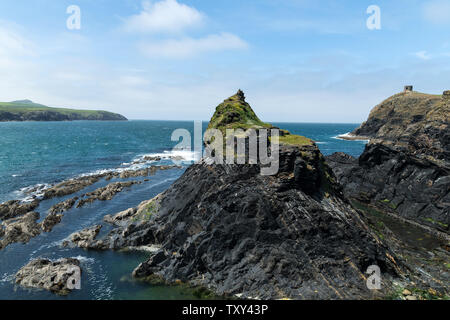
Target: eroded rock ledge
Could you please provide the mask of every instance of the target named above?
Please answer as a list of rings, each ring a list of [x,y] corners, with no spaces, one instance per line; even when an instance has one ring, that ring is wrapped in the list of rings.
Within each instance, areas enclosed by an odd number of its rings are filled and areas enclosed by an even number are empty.
[[[137,170],[125,170],[121,172],[108,172],[91,176],[84,176],[62,182],[48,188],[42,192],[42,199],[36,198],[31,202],[22,202],[18,200],[8,201],[0,205],[0,250],[13,243],[26,243],[43,232],[51,232],[55,225],[60,223],[64,212],[75,207],[79,208],[95,201],[104,201],[111,200],[115,195],[136,184],[140,184],[143,182],[137,180],[112,182],[105,186],[84,194],[65,200],[54,205],[49,209],[48,213],[42,221],[38,222],[40,218],[40,212],[33,211],[39,207],[41,201],[73,194],[104,179],[108,181],[114,178],[125,179],[140,177],[145,177],[153,175],[160,170],[168,170],[182,167],[175,165],[159,165]],[[37,188],[28,190],[28,192],[36,192],[41,187],[35,187]]]
[[[80,267],[80,263],[77,259],[69,258],[65,258],[56,261],[52,261],[47,259],[37,259],[30,262],[19,270],[15,276],[15,282],[19,285],[28,288],[44,289],[60,295],[68,295],[71,291],[68,285],[70,279],[79,271],[81,271]]]
[[[434,162],[415,157],[407,153],[394,150],[382,144],[369,144],[358,160],[342,153],[337,153],[327,157],[327,162],[333,169],[339,181],[343,187],[344,193],[348,198],[357,200],[364,203],[373,205],[383,210],[449,234],[450,182],[450,169],[445,166],[438,166]]]

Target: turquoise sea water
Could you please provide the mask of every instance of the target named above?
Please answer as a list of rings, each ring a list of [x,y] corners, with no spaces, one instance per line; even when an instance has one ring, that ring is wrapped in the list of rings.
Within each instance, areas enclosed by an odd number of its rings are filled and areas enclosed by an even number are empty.
[[[81,229],[100,223],[106,214],[113,214],[134,206],[163,192],[182,174],[189,162],[183,168],[157,172],[148,182],[133,186],[115,196],[113,200],[104,202],[98,201],[84,207],[67,211],[64,215],[62,222],[55,227],[53,231],[34,238],[27,244],[13,244],[0,251],[0,299],[166,299],[195,298],[189,290],[179,287],[153,286],[132,280],[130,276],[133,269],[149,255],[145,252],[96,252],[60,247],[60,243],[72,233]],[[194,122],[166,121],[142,121],[112,122],[81,121],[77,122],[18,122],[0,123],[0,202],[15,199],[25,199],[31,195],[26,192],[29,187],[40,185],[45,186],[84,174],[90,174],[107,170],[118,170],[137,167],[132,161],[141,159],[146,155],[169,155],[177,143],[170,140],[172,133],[175,129],[183,128],[193,132]],[[78,257],[82,263],[82,289],[74,291],[67,297],[59,297],[45,291],[24,289],[14,285],[13,280],[15,272],[32,259],[40,257],[55,259],[65,257]],[[359,124],[327,124],[273,123],[294,133],[304,135],[314,140],[325,155],[340,151],[357,156],[363,151],[365,143],[360,141],[347,141],[336,139],[337,135],[349,132],[356,128]],[[49,207],[69,197],[43,201],[36,210],[44,217]],[[89,191],[108,184],[104,180],[88,187]],[[164,159],[151,165],[170,164],[169,160]],[[192,154],[187,153],[183,154],[186,160],[192,159]],[[203,129],[208,127],[205,121]]]

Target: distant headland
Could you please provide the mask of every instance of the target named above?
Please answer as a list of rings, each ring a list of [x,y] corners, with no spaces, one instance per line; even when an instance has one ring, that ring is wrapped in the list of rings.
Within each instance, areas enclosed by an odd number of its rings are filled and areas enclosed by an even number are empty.
[[[91,110],[80,110],[64,108],[54,108],[32,102],[31,100],[17,100],[19,101],[5,102],[0,102],[0,122],[15,121],[64,121],[87,120],[92,120],[107,121],[109,120],[124,121],[128,119],[119,114],[105,111]]]

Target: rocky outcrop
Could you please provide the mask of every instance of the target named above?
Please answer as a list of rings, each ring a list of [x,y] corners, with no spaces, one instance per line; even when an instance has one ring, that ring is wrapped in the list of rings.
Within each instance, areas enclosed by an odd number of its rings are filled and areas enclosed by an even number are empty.
[[[50,199],[56,197],[61,197],[75,193],[82,190],[87,187],[97,182],[106,175],[93,175],[91,176],[85,176],[77,178],[64,181],[60,183],[45,190],[43,198],[46,199]]]
[[[0,242],[0,249],[1,249],[12,243],[20,242],[21,243],[26,243],[32,238],[38,235],[43,231],[40,225],[37,221],[40,215],[36,212],[30,212],[19,217],[6,220],[2,222],[2,226],[4,229],[4,234]]]
[[[449,233],[450,183],[450,168],[439,166],[428,160],[415,157],[407,153],[396,151],[381,144],[369,144],[359,159],[352,158],[346,155],[336,154],[327,157],[327,162],[333,169],[339,181],[343,187],[344,193],[348,198],[374,205],[382,210],[391,212],[399,216],[442,231]]]
[[[81,275],[80,263],[77,259],[67,258],[56,261],[52,261],[47,259],[37,259],[32,261],[20,269],[15,276],[15,283],[23,287],[30,288],[44,289],[60,295],[66,295],[70,293],[74,287],[72,281],[72,285],[69,284],[72,279],[73,278]]]
[[[73,246],[72,245],[82,248],[97,248],[97,246],[93,243],[96,237],[100,231],[102,227],[101,225],[96,225],[96,226],[84,229],[69,236],[69,240],[64,241],[63,243],[63,247]]]
[[[42,222],[38,222],[41,215],[37,212],[32,211],[18,217],[6,220],[3,221],[0,226],[0,243],[0,250],[12,243],[28,243],[30,239],[37,236],[43,232],[51,232],[54,226],[61,222],[62,216],[61,214],[50,214],[45,217]]]
[[[104,201],[111,200],[116,194],[120,192],[125,188],[131,187],[133,185],[143,183],[140,181],[130,181],[126,182],[117,182],[109,184],[106,186],[95,190],[84,195],[87,198],[82,198],[77,205],[77,209],[83,206],[87,203],[91,203],[97,200]]]
[[[35,200],[32,202],[25,203],[18,200],[12,200],[4,203],[0,204],[0,220],[4,220],[11,219],[29,212],[34,210],[34,209],[38,207],[39,203],[39,201]]]
[[[31,202],[22,202],[18,200],[13,200],[0,204],[0,250],[12,243],[27,243],[32,238],[44,232],[51,232],[54,227],[61,222],[64,212],[74,207],[80,208],[87,204],[98,200],[103,201],[111,200],[116,194],[133,185],[142,183],[142,181],[126,181],[111,183],[104,187],[99,188],[91,192],[65,200],[52,206],[45,217],[42,222],[38,222],[40,213],[32,211],[40,205],[40,200],[36,199]],[[160,165],[138,170],[127,170],[120,172],[108,172],[96,175],[79,177],[74,179],[67,180],[43,190],[39,189],[43,194],[43,200],[48,199],[65,196],[78,192],[102,179],[109,180],[113,178],[121,178],[142,177],[154,175],[158,170],[166,170],[182,167],[173,165]],[[27,190],[29,193],[37,190],[41,186]],[[104,247],[110,248],[109,244]]]
[[[60,223],[62,219],[63,215],[62,214],[58,214],[52,213],[50,214],[48,214],[42,222],[41,225],[43,231],[46,232],[51,232],[54,226]]]
[[[378,265],[382,270],[385,291],[389,286],[390,281],[402,273],[402,265],[377,236],[371,232],[362,216],[352,208],[343,196],[333,174],[316,145],[308,139],[300,137],[301,143],[286,143],[280,146],[278,174],[261,176],[261,164],[214,164],[207,157],[189,167],[186,171],[166,192],[134,209],[130,209],[104,219],[116,227],[105,237],[92,241],[92,248],[119,248],[129,246],[147,246],[154,245],[160,248],[151,258],[138,266],[133,273],[136,278],[159,279],[167,283],[185,282],[207,288],[220,295],[232,295],[245,298],[342,299],[373,298],[374,294],[367,287],[364,273],[370,265]],[[233,119],[235,123],[219,121],[221,117],[242,104],[243,94],[238,94],[225,101],[221,108],[216,109],[217,122],[232,127],[241,127],[239,111]],[[244,106],[245,119],[254,112]],[[255,122],[252,127],[261,125]]]
[[[153,240],[150,220],[153,214],[159,210],[160,206],[160,195],[152,199],[141,203],[138,207],[125,210],[114,215],[107,215],[103,218],[105,222],[114,225],[115,228],[102,238],[96,239],[102,227],[101,225],[94,226],[75,233],[70,236],[68,240],[63,243],[63,246],[75,246],[86,249],[101,250],[117,250],[129,248],[134,248],[145,247],[153,244]]]
[[[183,167],[176,165],[160,165],[158,166],[152,166],[144,169],[136,170],[126,170],[120,173],[119,177],[123,179],[127,178],[138,177],[144,177],[153,175],[158,171],[163,171],[178,168],[176,169],[180,169]],[[178,157],[172,157],[169,159],[178,160],[183,159]],[[145,160],[148,161],[155,161],[153,160]]]
[[[443,95],[433,95],[414,92],[402,92],[387,99],[373,109],[370,114],[367,121],[351,133],[357,136],[365,136],[372,139],[371,143],[382,143],[396,150],[401,150],[419,157],[427,157],[432,160],[441,161],[449,161],[450,157],[450,132],[449,128],[450,118],[450,101]]]
[[[347,197],[375,206],[380,209],[406,219],[448,234],[450,222],[450,133],[449,126],[450,103],[444,96],[423,94],[415,92],[403,92],[386,100],[372,110],[368,120],[352,133],[372,137],[361,156],[357,159],[339,153],[327,157],[327,162],[333,169]]]
[[[56,204],[52,206],[49,210],[49,213],[53,214],[57,213],[61,213],[71,209],[79,198],[78,197],[74,197]]]
[[[366,298],[371,295],[366,286],[363,275],[369,265],[375,264],[380,266],[387,277],[396,275],[399,267],[388,251],[370,232],[362,218],[345,202],[331,181],[323,179],[326,169],[302,156],[302,150],[295,147],[283,147],[280,154],[280,172],[275,176],[260,176],[257,166],[194,164],[162,197],[160,209],[151,221],[151,234],[154,239],[152,243],[160,244],[162,249],[133,272],[136,277],[158,276],[168,282],[179,280],[207,287],[217,293],[259,298],[330,299]],[[302,166],[301,161],[316,169],[317,175],[295,175],[296,167]]]

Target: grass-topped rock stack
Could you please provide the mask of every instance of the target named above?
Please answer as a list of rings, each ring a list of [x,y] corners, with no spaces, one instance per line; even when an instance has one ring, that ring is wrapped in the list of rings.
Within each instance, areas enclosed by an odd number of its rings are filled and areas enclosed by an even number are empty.
[[[216,110],[209,123],[208,129],[219,129],[225,137],[227,129],[240,129],[244,130],[253,129],[257,131],[261,129],[268,129],[268,136],[270,136],[270,129],[279,129],[269,123],[266,123],[260,120],[249,104],[245,100],[245,96],[243,91],[239,90],[236,94],[230,97],[216,107]],[[313,141],[305,137],[291,134],[289,131],[280,129],[279,131],[280,138],[279,139],[280,144],[293,145],[313,145]]]
[[[204,159],[194,164],[166,191],[136,208],[127,210],[104,220],[115,225],[110,234],[98,239],[94,238],[84,247],[95,249],[118,249],[136,246],[145,246],[156,251],[133,272],[134,277],[146,280],[174,284],[183,283],[204,288],[215,294],[247,298],[338,299],[349,299],[381,297],[389,292],[391,280],[403,272],[402,265],[369,228],[364,220],[343,197],[332,173],[316,145],[309,138],[307,143],[281,144],[279,152],[279,171],[271,176],[260,175],[260,164],[209,164]],[[209,127],[220,130],[227,128],[273,127],[260,121],[239,92],[218,107]],[[364,274],[369,265],[379,265],[383,274],[383,289],[374,294],[367,288]]]
[[[257,116],[250,106],[245,100],[245,95],[240,89],[236,94],[223,101],[224,102],[217,106],[216,110],[209,123],[208,129],[219,129],[225,134],[225,129],[260,129],[264,128],[269,129],[273,127],[272,125],[262,122]]]

